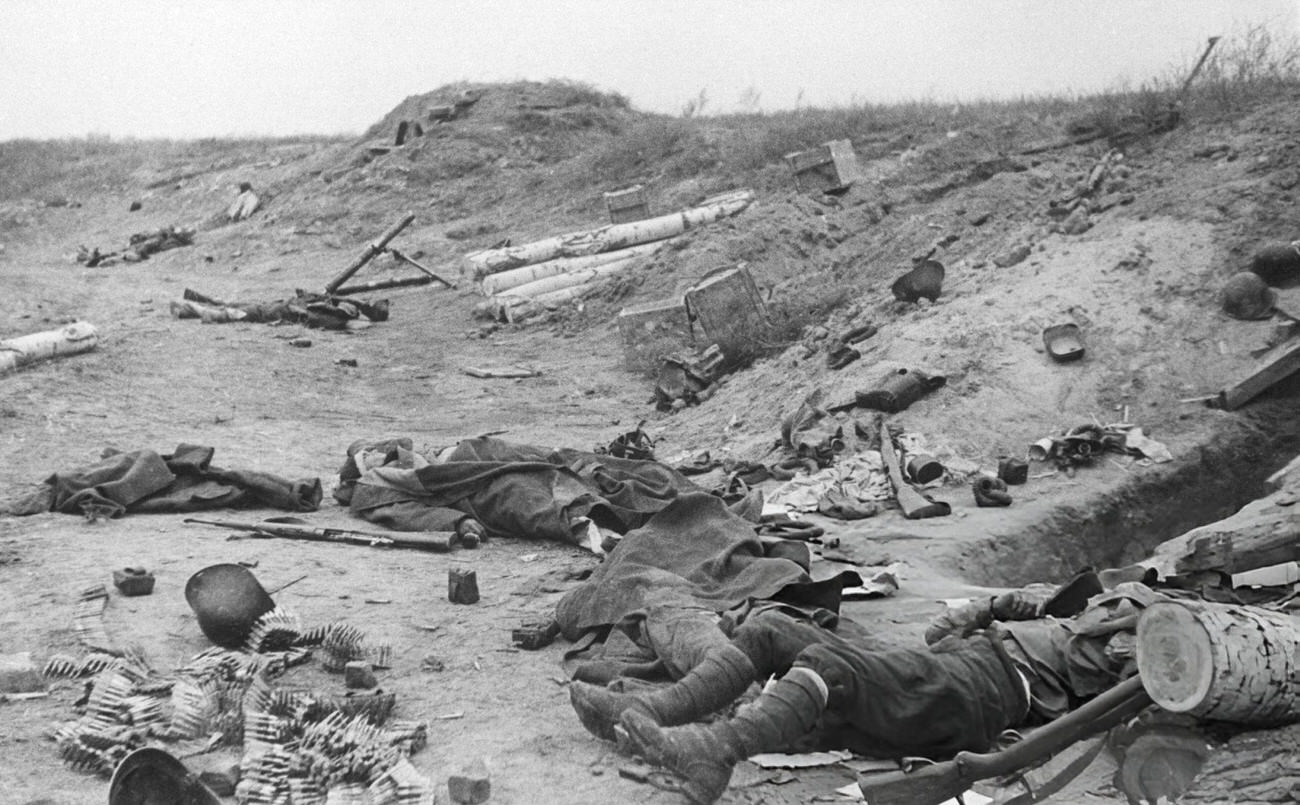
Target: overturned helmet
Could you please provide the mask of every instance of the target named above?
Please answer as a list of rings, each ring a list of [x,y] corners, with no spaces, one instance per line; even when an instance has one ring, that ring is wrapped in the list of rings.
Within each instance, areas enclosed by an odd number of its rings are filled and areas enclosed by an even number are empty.
[[[195,776],[175,757],[158,748],[142,748],[129,753],[116,767],[110,783],[109,805],[221,805],[220,799]]]
[[[1276,299],[1276,294],[1259,275],[1249,271],[1236,274],[1227,281],[1222,292],[1222,305],[1225,312],[1234,318],[1252,320],[1267,318],[1271,315]]]

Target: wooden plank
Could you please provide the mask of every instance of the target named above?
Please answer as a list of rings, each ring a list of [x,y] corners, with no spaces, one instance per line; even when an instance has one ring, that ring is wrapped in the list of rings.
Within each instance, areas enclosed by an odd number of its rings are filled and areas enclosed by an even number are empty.
[[[1220,391],[1216,406],[1225,410],[1236,410],[1278,383],[1300,370],[1300,342],[1297,342],[1275,357],[1247,377]]]

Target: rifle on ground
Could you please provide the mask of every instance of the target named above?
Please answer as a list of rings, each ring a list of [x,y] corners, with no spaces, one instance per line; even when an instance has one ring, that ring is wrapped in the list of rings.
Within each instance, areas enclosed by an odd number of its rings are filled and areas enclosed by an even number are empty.
[[[950,761],[924,766],[910,772],[895,772],[859,775],[858,784],[868,805],[938,805],[963,793],[976,781],[1013,773],[1088,737],[1108,730],[1132,717],[1153,703],[1139,679],[1135,675],[1077,709],[1036,730],[1023,740],[1002,751],[987,753],[960,752]]]
[[[408,548],[437,552],[449,552],[460,542],[460,537],[454,532],[396,532],[384,534],[348,529],[309,526],[294,518],[285,518],[281,521],[267,521],[251,523],[186,518],[183,523],[204,524],[244,532],[250,538],[280,538],[362,545],[369,547]]]
[[[886,465],[889,477],[894,488],[896,500],[907,519],[921,519],[939,516],[945,516],[951,513],[951,506],[945,502],[931,500],[906,482],[902,475],[899,461],[887,423],[881,421],[881,453]]]

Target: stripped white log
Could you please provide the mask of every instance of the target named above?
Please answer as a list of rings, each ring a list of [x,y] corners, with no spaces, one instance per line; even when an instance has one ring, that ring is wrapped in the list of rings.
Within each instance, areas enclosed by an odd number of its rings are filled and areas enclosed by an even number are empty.
[[[593,268],[630,257],[642,257],[652,255],[662,247],[666,241],[658,241],[621,250],[580,257],[572,257],[560,258],[504,271],[483,277],[480,288],[483,294],[489,296],[506,291],[531,282],[562,274]]]
[[[98,335],[94,326],[86,322],[75,322],[55,330],[45,331],[6,340],[0,340],[0,375],[34,362],[59,356],[84,352],[94,349],[98,342]]]
[[[492,313],[497,320],[512,323],[520,322],[549,310],[555,310],[583,297],[596,286],[596,282],[588,282],[583,284],[554,290],[531,297],[503,294],[491,297]]]
[[[540,279],[509,289],[506,293],[513,296],[533,297],[553,291],[587,283],[598,279],[625,271],[637,262],[637,257],[629,257],[593,268],[570,272]]]
[[[1244,725],[1269,726],[1300,721],[1300,623],[1293,616],[1256,607],[1188,601],[1172,601],[1153,604],[1142,613],[1136,629],[1136,656],[1139,675],[1152,699],[1165,710]]]
[[[753,197],[752,191],[742,190],[708,199],[701,206],[659,217],[556,236],[518,246],[486,250],[469,254],[464,258],[465,268],[476,278],[561,257],[577,257],[607,252],[670,238],[689,230],[735,214],[747,207]]]

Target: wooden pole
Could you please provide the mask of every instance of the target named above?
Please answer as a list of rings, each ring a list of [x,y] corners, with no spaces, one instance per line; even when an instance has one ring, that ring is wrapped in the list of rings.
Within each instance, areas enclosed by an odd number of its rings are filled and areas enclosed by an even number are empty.
[[[94,326],[86,322],[75,322],[55,330],[45,331],[10,339],[0,340],[0,375],[34,362],[59,356],[84,352],[94,349],[98,342],[98,335]]]
[[[455,283],[448,280],[439,275],[405,254],[394,248],[387,250],[398,260],[411,265],[433,279],[452,289],[456,287]]]
[[[1192,83],[1202,68],[1220,37],[1219,36],[1209,37],[1207,47],[1181,87],[1178,96],[1178,101],[1181,103],[1184,99]]]
[[[1143,612],[1137,624],[1136,653],[1139,675],[1152,699],[1165,710],[1250,726],[1271,726],[1300,721],[1300,625],[1292,616],[1255,607],[1188,601],[1157,602]]]
[[[338,288],[334,291],[334,295],[343,296],[383,289],[394,288],[421,286],[433,283],[437,279],[429,276],[420,276],[403,278],[378,280]]]
[[[384,232],[379,238],[368,246],[362,255],[335,277],[325,288],[327,294],[333,294],[351,277],[368,262],[385,249],[386,245],[413,221],[415,217],[413,213],[408,213],[404,218]]]

